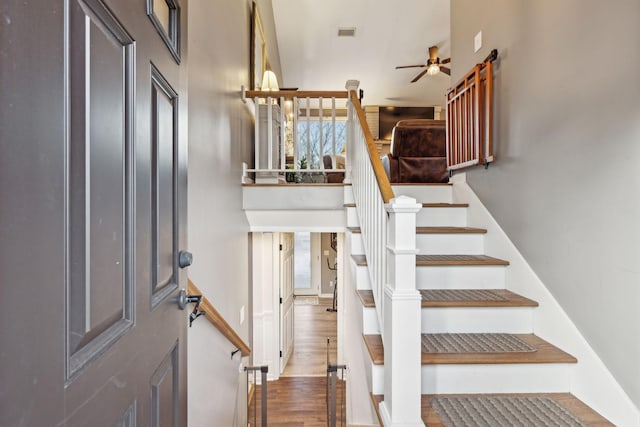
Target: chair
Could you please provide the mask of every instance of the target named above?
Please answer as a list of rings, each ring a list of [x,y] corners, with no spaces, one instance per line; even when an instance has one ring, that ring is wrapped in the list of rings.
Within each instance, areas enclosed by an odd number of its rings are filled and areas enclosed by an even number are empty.
[[[419,119],[399,121],[393,129],[390,152],[387,156],[389,167],[389,178],[391,183],[432,183],[449,182],[446,160],[446,126],[444,120]]]
[[[344,156],[340,155],[323,155],[323,160],[324,170],[337,169],[345,169],[345,160]],[[345,173],[343,172],[325,172],[326,176],[326,183],[341,183],[344,181]]]

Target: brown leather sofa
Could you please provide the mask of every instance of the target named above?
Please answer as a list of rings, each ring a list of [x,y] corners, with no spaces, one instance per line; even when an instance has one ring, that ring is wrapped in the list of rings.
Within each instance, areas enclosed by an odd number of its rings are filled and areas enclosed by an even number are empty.
[[[445,120],[415,119],[399,121],[393,130],[390,152],[387,156],[389,167],[389,178],[391,183],[432,183],[449,182],[446,160],[446,127]]]

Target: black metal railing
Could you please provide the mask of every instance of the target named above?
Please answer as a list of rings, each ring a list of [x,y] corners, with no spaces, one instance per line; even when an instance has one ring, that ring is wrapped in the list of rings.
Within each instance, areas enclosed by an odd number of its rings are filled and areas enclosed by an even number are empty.
[[[327,338],[327,360],[326,383],[326,397],[327,427],[336,427],[339,418],[340,426],[345,425],[345,390],[344,373],[346,369],[346,365],[334,364],[330,363],[330,338]],[[341,381],[338,388],[338,379]]]
[[[267,427],[267,380],[268,366],[257,366],[255,367],[245,367],[244,370],[247,374],[247,391],[252,383],[255,388],[257,385],[257,374],[259,371],[261,375],[260,380],[261,399],[260,397],[260,413],[261,427]],[[258,405],[255,398],[249,400],[249,394],[247,397],[247,424],[252,427],[258,427]],[[253,401],[253,423],[251,423],[251,407]],[[252,382],[250,380],[252,374]]]

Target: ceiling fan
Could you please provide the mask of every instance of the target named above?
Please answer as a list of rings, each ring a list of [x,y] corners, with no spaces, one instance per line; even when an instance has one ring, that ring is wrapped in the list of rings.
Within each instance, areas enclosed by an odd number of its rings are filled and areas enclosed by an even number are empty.
[[[426,64],[419,65],[397,66],[396,69],[409,68],[427,68],[418,74],[411,82],[415,82],[426,74],[431,75],[437,75],[440,71],[450,76],[450,70],[448,67],[444,67],[441,65],[450,63],[450,57],[442,60],[438,57],[438,46],[433,46],[429,48],[429,58]]]

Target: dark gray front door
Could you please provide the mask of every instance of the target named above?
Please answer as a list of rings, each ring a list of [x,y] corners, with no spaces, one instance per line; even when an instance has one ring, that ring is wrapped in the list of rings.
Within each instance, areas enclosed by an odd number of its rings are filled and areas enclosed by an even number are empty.
[[[178,252],[186,249],[186,48],[186,0],[61,0],[41,1],[3,0],[0,9],[0,426],[186,426],[186,312],[178,309],[178,290],[186,287],[186,272],[178,264]]]

